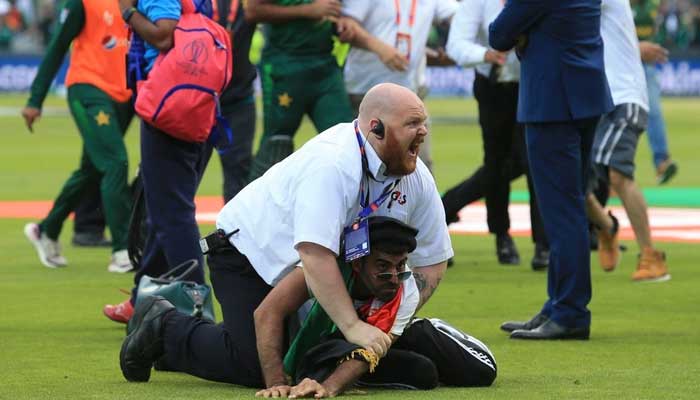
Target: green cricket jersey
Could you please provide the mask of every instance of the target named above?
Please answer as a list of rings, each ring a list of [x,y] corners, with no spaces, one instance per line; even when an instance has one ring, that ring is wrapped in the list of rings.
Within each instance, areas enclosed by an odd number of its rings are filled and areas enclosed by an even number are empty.
[[[85,22],[85,11],[81,0],[67,0],[63,6],[59,19],[59,23],[47,49],[36,76],[31,86],[29,99],[26,105],[37,108],[41,108],[48,91],[55,76],[63,61],[64,57],[68,51],[72,42],[82,30]]]
[[[272,57],[277,60],[279,56],[301,57],[308,56],[326,56],[330,59],[333,48],[333,24],[327,20],[318,21],[304,18],[281,23],[263,25],[266,39],[266,43],[263,53],[263,58]],[[312,3],[314,0],[277,0],[276,3],[283,6],[291,6]]]
[[[633,12],[636,29],[639,40],[647,40],[654,41],[656,40],[655,21],[657,16],[659,4],[659,0],[640,0],[635,3],[631,4]]]

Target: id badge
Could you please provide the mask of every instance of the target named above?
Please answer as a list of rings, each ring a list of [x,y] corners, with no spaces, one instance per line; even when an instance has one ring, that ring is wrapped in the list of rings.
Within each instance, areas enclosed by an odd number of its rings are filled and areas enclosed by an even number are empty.
[[[367,219],[363,219],[349,226],[344,229],[345,259],[346,262],[350,262],[354,260],[365,256],[370,253],[369,234],[368,223]]]
[[[410,60],[411,46],[411,34],[402,33],[398,32],[396,38],[396,43],[395,47],[402,56],[406,57],[407,60]]]

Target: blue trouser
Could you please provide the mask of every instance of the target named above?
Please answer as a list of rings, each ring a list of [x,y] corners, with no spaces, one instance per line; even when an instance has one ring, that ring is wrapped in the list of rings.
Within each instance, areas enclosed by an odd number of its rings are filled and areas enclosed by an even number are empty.
[[[526,123],[526,136],[529,163],[546,235],[550,245],[550,260],[548,272],[548,299],[541,312],[562,326],[573,328],[590,327],[590,311],[586,308],[591,299],[590,252],[589,247],[588,221],[585,211],[584,198],[590,161],[590,152],[598,117],[568,122],[536,123]]]
[[[657,76],[656,66],[645,64],[644,68],[646,75],[647,87],[649,106],[647,134],[649,145],[652,151],[654,164],[657,168],[660,163],[669,158],[666,129],[660,103],[661,91]]]
[[[207,143],[190,143],[179,140],[143,122],[141,126],[141,158],[140,173],[143,181],[148,229],[141,266],[134,278],[135,286],[132,291],[132,302],[135,298],[138,284],[142,275],[158,276],[186,261],[192,259],[198,260],[201,267],[185,279],[204,283],[203,257],[199,244],[200,235],[195,218],[195,194],[211,153],[211,146]]]

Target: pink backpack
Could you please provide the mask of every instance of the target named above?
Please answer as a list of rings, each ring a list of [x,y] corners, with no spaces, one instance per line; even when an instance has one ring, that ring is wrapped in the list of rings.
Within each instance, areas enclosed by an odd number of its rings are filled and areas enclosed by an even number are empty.
[[[224,121],[220,113],[219,96],[229,83],[232,75],[232,59],[230,36],[225,29],[203,14],[198,13],[193,0],[182,0],[182,14],[174,32],[173,46],[169,51],[160,53],[156,59],[147,79],[138,82],[135,111],[144,121],[170,135],[187,142],[205,142],[214,131],[218,122]],[[227,133],[231,140],[230,129]]]

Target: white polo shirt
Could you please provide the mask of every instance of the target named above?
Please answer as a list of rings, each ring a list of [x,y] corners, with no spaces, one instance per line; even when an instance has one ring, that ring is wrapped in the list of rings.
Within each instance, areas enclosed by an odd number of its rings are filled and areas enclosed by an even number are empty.
[[[393,71],[386,67],[375,53],[355,47],[351,48],[346,61],[344,75],[347,92],[351,94],[363,94],[377,84],[386,82],[398,84],[415,91],[420,80],[419,69],[424,61],[425,49],[433,21],[442,21],[451,18],[457,10],[458,4],[455,0],[343,0],[342,14],[356,19],[371,35],[392,46],[396,46],[397,33],[410,34],[410,57],[408,71]]]
[[[643,67],[631,8],[628,0],[603,0],[601,7],[601,34],[604,44],[604,56],[605,70],[613,101],[615,105],[630,103],[636,104],[648,111],[648,99],[646,79]]]
[[[484,62],[484,56],[488,49],[488,25],[495,20],[503,8],[504,0],[462,0],[451,24],[446,49],[448,56],[458,64],[465,67],[474,67],[479,74],[486,77],[490,75],[492,64]],[[510,51],[497,81],[502,82],[519,82],[520,65],[515,52]]]
[[[354,221],[360,210],[360,180],[363,175],[360,151],[352,122],[335,126],[316,136],[284,160],[271,168],[261,177],[248,185],[223,207],[218,216],[216,225],[227,233],[240,229],[230,239],[231,243],[246,256],[260,276],[269,284],[273,286],[298,264],[299,256],[295,248],[300,242],[312,242],[327,248],[338,256],[342,229]],[[390,197],[372,214],[392,217],[418,229],[416,250],[409,255],[409,266],[414,267],[428,266],[444,261],[453,256],[442,203],[432,176],[422,161],[418,160],[416,171],[402,178]],[[386,185],[398,179],[384,174],[386,168],[370,144],[365,141],[369,168],[373,179],[369,179],[370,201],[376,200]]]

